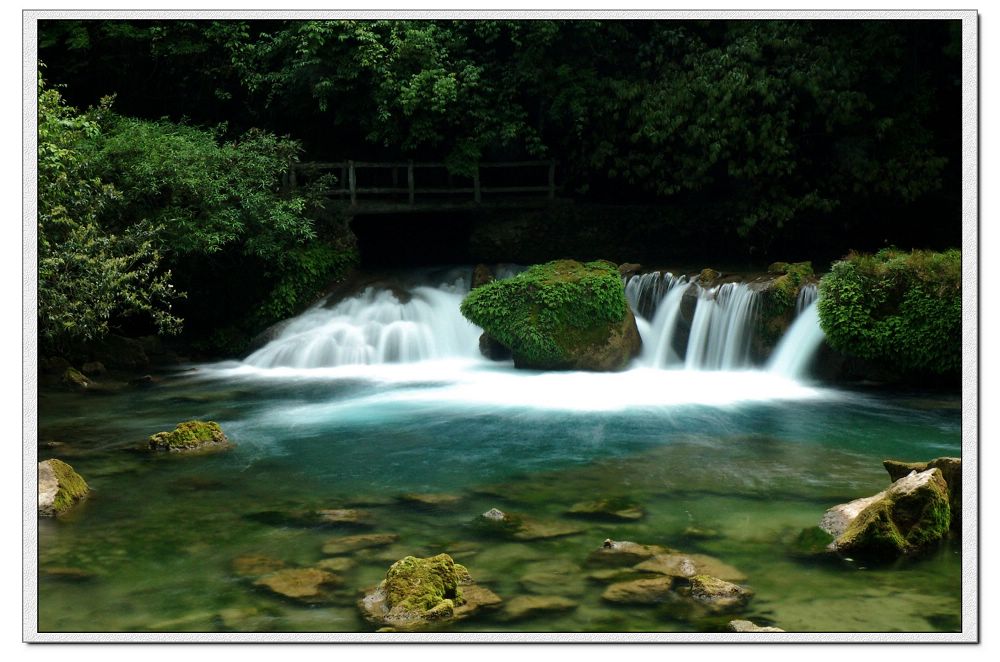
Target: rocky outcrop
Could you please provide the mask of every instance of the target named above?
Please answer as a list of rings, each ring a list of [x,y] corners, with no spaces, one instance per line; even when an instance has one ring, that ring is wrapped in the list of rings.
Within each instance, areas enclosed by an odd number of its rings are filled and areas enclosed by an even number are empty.
[[[209,452],[228,449],[233,445],[223,432],[218,423],[210,421],[186,421],[178,425],[173,431],[156,433],[149,438],[147,446],[149,450],[157,452],[180,453],[196,453]]]
[[[471,291],[461,305],[462,312],[469,320],[483,328],[486,334],[511,351],[516,367],[530,369],[550,369],[612,371],[622,369],[641,350],[641,341],[634,317],[625,298],[623,283],[615,265],[601,261],[583,264],[569,259],[534,266],[511,278],[490,282]]]
[[[53,517],[65,513],[89,494],[89,487],[83,478],[68,464],[57,459],[51,459],[38,463],[38,515],[44,517]]]
[[[962,504],[962,463],[960,458],[948,457],[941,457],[927,462],[905,462],[889,459],[884,461],[883,465],[892,480],[896,481],[914,471],[923,472],[929,469],[939,469],[947,485],[951,515],[951,525],[953,529],[959,529],[961,524]]]
[[[834,538],[828,549],[845,555],[881,559],[890,559],[906,554],[920,553],[936,543],[949,531],[951,518],[947,485],[939,469],[933,468],[919,473],[914,471],[896,481],[886,490],[878,494],[835,506],[825,513],[820,523],[820,528]]]
[[[390,567],[384,580],[375,588],[365,594],[358,604],[363,615],[370,623],[399,630],[416,630],[470,616],[482,608],[499,605],[500,599],[486,588],[476,585],[467,569],[445,554],[427,558],[405,557]]]

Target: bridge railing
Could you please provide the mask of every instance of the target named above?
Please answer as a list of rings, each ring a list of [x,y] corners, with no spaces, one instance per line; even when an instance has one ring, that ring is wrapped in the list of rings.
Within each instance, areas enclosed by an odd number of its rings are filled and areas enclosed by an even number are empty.
[[[544,194],[550,199],[554,199],[558,189],[556,182],[556,160],[492,162],[480,163],[472,175],[470,185],[453,185],[453,178],[444,163],[408,161],[404,162],[369,162],[348,160],[339,162],[304,162],[292,164],[285,176],[285,186],[296,187],[300,177],[309,177],[331,172],[338,175],[338,187],[324,192],[329,196],[349,199],[352,206],[357,204],[359,196],[375,198],[400,198],[405,195],[409,205],[415,204],[418,195],[436,196],[471,196],[472,202],[481,203],[484,195],[501,194]],[[532,175],[544,173],[547,178],[538,184],[516,185],[481,185],[481,171],[499,169],[528,171]],[[357,173],[364,170],[388,171],[390,184],[377,186],[359,186]],[[418,186],[418,171],[442,170],[447,178],[443,186],[428,180]],[[404,186],[401,181],[403,175],[406,181]]]

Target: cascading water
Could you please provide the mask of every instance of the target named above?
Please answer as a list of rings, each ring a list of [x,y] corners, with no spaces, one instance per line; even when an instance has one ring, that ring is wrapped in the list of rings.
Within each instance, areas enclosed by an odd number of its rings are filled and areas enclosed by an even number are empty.
[[[814,302],[818,297],[818,286],[812,282],[801,286],[796,301],[796,315],[800,314]]]
[[[731,370],[750,367],[749,352],[753,321],[757,312],[757,292],[745,283],[729,283],[713,288],[704,288],[696,283],[688,283],[684,276],[676,277],[669,273],[655,273],[632,276],[625,284],[626,294],[635,312],[646,319],[637,321],[645,346],[639,363],[654,368],[682,367],[689,370]],[[680,348],[675,347],[681,331],[685,296],[696,298],[693,317],[689,320],[689,331],[686,345]]]
[[[289,322],[272,341],[245,359],[244,363],[257,368],[320,368],[356,364],[404,363],[433,359],[478,356],[478,340],[481,330],[466,320],[459,311],[460,303],[469,290],[469,277],[461,274],[435,287],[425,285],[414,287],[401,296],[388,289],[367,288],[361,293],[328,307],[320,303]]]
[[[819,322],[818,307],[818,300],[814,298],[796,318],[775,349],[767,368],[773,373],[795,379],[801,379],[807,376],[808,369],[825,337]]]

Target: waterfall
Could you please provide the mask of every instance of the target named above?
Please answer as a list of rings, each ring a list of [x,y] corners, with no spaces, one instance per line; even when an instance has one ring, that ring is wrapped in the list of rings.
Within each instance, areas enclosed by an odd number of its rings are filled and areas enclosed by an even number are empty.
[[[818,297],[818,289],[816,283],[810,283],[801,286],[796,301],[796,315],[800,314],[814,302]]]
[[[470,287],[467,274],[435,286],[415,286],[400,295],[387,288],[370,287],[328,308],[321,302],[289,322],[272,341],[245,359],[246,364],[261,368],[289,367],[294,368],[317,368],[356,364],[404,363],[433,359],[479,356],[478,338],[482,330],[465,320],[458,307]]]
[[[818,308],[818,300],[813,299],[795,319],[791,326],[781,339],[769,362],[768,368],[771,372],[798,379],[807,376],[808,368],[825,337],[819,323]]]
[[[750,336],[757,309],[756,291],[741,283],[729,283],[713,288],[704,288],[696,283],[688,283],[685,276],[675,277],[669,273],[654,272],[630,277],[625,284],[626,297],[637,315],[637,323],[644,345],[640,364],[655,368],[682,367],[692,370],[720,369],[730,370],[749,367]],[[697,298],[691,320],[684,319],[685,296]],[[681,340],[685,327],[689,331],[686,348]]]

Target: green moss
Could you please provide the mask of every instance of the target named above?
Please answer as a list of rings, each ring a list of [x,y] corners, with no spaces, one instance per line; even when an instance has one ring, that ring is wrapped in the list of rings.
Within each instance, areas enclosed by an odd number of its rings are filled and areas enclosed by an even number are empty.
[[[89,487],[85,481],[70,465],[57,459],[51,459],[49,464],[58,481],[59,487],[53,503],[53,508],[56,513],[63,513],[77,502],[84,498],[89,492]]]
[[[180,423],[173,431],[156,433],[149,438],[148,445],[151,450],[175,452],[195,450],[208,446],[229,446],[230,442],[217,423],[193,420]]]
[[[392,565],[387,573],[384,585],[387,604],[391,611],[419,614],[427,618],[444,617],[450,616],[454,608],[465,603],[459,589],[459,583],[468,577],[468,571],[445,553],[427,558],[405,557]]]
[[[792,548],[798,553],[811,556],[826,551],[828,546],[834,541],[834,537],[819,527],[809,527],[801,531],[792,542]]]
[[[938,541],[949,532],[951,517],[947,487],[938,469],[935,474],[927,484],[908,493],[888,491],[885,497],[865,508],[852,522],[836,542],[837,549],[847,553],[861,553],[868,557],[889,559],[923,550],[929,545]]]
[[[886,248],[873,256],[854,253],[833,265],[830,272],[820,282],[819,312],[821,324],[830,346],[845,354],[882,363],[904,372],[924,372],[938,374],[957,374],[961,365],[961,253],[957,249],[943,252],[919,251],[906,252]]]
[[[472,291],[462,303],[461,310],[466,317],[530,364],[557,366],[568,361],[573,354],[582,347],[599,345],[607,341],[613,328],[624,321],[629,310],[621,279],[615,264],[602,261],[580,263],[568,259],[534,266],[512,278],[494,281]]]

